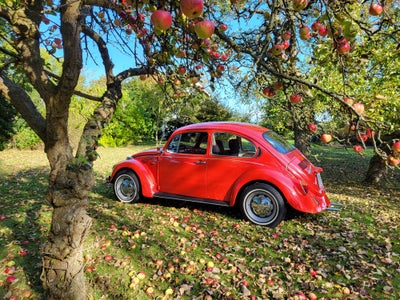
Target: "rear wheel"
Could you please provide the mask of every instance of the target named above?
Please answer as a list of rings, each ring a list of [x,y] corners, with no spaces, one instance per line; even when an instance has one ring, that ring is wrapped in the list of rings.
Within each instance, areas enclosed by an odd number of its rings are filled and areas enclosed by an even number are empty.
[[[127,203],[132,202],[136,202],[139,200],[140,192],[140,186],[139,181],[135,173],[129,170],[124,170],[116,174],[113,186],[114,190],[114,193],[119,201]]]
[[[256,224],[271,227],[276,227],[285,217],[287,209],[283,198],[277,189],[270,185],[265,183],[257,183],[250,186],[246,187],[241,195],[239,205],[240,203],[240,209],[243,215],[250,221]]]

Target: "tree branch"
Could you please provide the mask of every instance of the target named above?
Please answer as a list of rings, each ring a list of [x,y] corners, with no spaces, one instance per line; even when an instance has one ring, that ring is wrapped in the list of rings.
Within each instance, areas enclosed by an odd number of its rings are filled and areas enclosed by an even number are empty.
[[[25,91],[25,90],[15,83],[2,73],[0,75],[0,91],[2,95],[11,102],[16,109],[22,116],[34,131],[41,139],[46,144],[46,122],[42,115],[39,113],[28,94]]]
[[[99,34],[95,32],[90,28],[87,26],[83,25],[82,28],[82,32],[89,37],[95,42],[97,46],[103,61],[103,65],[104,65],[107,84],[110,84],[114,77],[113,74],[113,69],[114,65],[111,60],[106,43]]]

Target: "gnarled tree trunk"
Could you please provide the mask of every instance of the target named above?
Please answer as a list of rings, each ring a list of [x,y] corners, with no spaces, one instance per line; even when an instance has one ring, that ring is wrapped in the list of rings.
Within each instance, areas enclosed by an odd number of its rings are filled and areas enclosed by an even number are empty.
[[[120,82],[109,85],[101,103],[85,126],[75,157],[72,156],[72,151],[68,141],[67,128],[60,123],[59,116],[54,121],[48,116],[49,131],[56,129],[57,139],[52,145],[48,144],[46,150],[51,169],[47,199],[54,209],[52,219],[51,227],[47,241],[42,250],[43,258],[43,268],[41,277],[49,299],[87,299],[87,292],[83,259],[83,244],[92,224],[92,220],[88,215],[86,209],[88,205],[88,194],[94,184],[93,162],[97,157],[96,150],[98,145],[97,141],[105,124],[110,120],[115,110],[118,99],[122,96]]]
[[[49,192],[47,198],[54,208],[52,218],[51,229],[46,243],[42,250],[43,262],[42,280],[45,288],[49,293],[49,299],[86,299],[86,282],[83,267],[83,243],[92,223],[91,218],[87,215],[86,208],[88,204],[87,194],[93,184],[93,170],[90,168],[86,170],[82,168],[67,170],[60,170],[52,169],[58,174],[54,181],[50,183]]]
[[[311,142],[310,140],[310,136],[308,131],[300,127],[299,124],[295,123],[294,133],[295,143],[296,148],[300,150],[305,156],[309,156],[311,154],[310,149]]]
[[[383,157],[385,155],[391,155],[391,144],[394,142],[392,141],[400,138],[400,130],[397,130],[383,136],[379,136],[376,140],[376,146],[378,150],[378,153],[374,154],[369,163],[369,166],[365,177],[364,182],[370,184],[377,184],[384,178],[388,171],[388,167],[386,161]],[[382,155],[377,154],[381,153]]]
[[[369,184],[378,184],[381,180],[387,173],[387,166],[385,160],[380,156],[376,154],[371,158],[371,159],[369,163],[369,167],[365,178],[364,181]]]

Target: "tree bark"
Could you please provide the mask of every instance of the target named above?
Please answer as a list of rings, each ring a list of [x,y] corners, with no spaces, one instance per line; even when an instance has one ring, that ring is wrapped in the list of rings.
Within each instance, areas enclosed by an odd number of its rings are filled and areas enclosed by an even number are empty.
[[[94,182],[92,168],[74,168],[70,170],[61,170],[55,180],[50,186],[47,198],[54,208],[53,213],[51,227],[48,239],[42,250],[43,259],[42,280],[45,288],[48,292],[48,299],[87,299],[87,290],[83,264],[83,243],[88,233],[92,223],[91,218],[87,215],[86,208],[88,204],[87,195]]]
[[[376,154],[371,158],[371,159],[369,163],[369,167],[367,171],[366,178],[365,176],[364,182],[370,184],[377,184],[384,178],[387,173],[387,166],[385,160],[380,156]]]
[[[400,130],[396,130],[388,134],[381,136],[376,139],[376,146],[381,154],[375,153],[371,159],[369,165],[364,181],[365,183],[374,185],[380,183],[383,178],[387,175],[388,167],[384,155],[390,155],[392,150],[390,145],[396,140],[400,138]]]
[[[310,150],[311,140],[310,142],[310,137],[308,131],[298,127],[299,124],[295,123],[294,135],[295,141],[295,147],[298,149],[307,157],[311,154]]]

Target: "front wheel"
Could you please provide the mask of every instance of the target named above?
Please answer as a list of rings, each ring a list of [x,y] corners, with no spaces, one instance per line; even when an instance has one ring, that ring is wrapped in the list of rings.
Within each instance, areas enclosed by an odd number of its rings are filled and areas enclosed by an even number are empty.
[[[131,202],[136,202],[139,200],[140,192],[140,186],[139,181],[135,173],[129,170],[123,170],[116,175],[113,186],[115,196],[122,202],[128,203]]]
[[[285,217],[287,209],[283,198],[277,189],[270,185],[265,183],[256,183],[247,187],[246,187],[241,195],[239,205],[240,203],[240,209],[242,213],[247,219],[253,223],[260,225],[272,227],[276,227]]]

